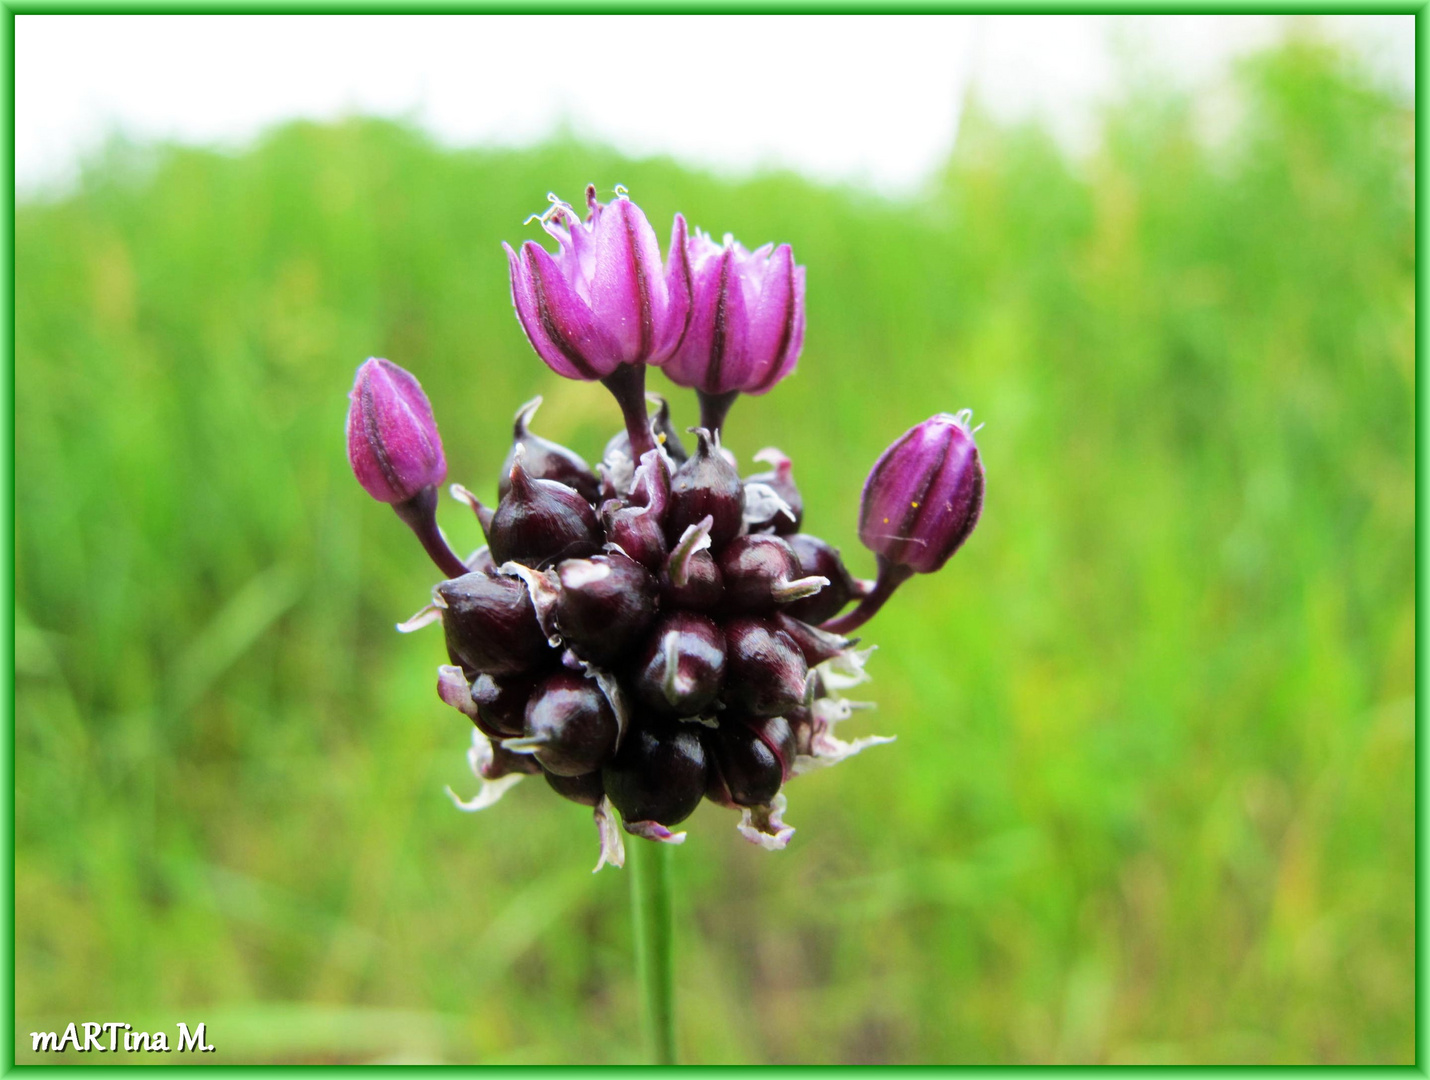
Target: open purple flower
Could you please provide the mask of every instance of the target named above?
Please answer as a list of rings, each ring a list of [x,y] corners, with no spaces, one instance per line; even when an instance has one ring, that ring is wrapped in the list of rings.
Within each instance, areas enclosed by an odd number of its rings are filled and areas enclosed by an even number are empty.
[[[701,399],[703,427],[717,430],[738,393],[763,394],[794,370],[802,346],[805,327],[805,268],[795,264],[790,244],[767,244],[751,253],[727,234],[720,245],[698,229],[686,244],[692,273],[692,313],[689,330],[663,370],[677,384],[695,389]]]
[[[669,259],[663,267],[657,238],[643,212],[618,188],[616,198],[608,204],[598,202],[593,184],[586,191],[589,212],[583,222],[569,205],[552,197],[552,206],[540,220],[559,248],[553,255],[534,241],[523,242],[519,253],[504,243],[510,266],[512,297],[518,319],[535,351],[552,370],[568,378],[603,381],[612,389],[626,416],[636,457],[653,447],[645,412],[643,365],[665,363],[679,344],[690,320],[690,270],[686,250],[686,223],[681,215],[674,216]]]

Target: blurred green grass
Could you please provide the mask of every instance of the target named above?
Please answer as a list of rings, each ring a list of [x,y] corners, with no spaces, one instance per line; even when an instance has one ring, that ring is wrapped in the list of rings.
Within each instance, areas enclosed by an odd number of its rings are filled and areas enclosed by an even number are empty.
[[[641,1058],[623,874],[589,875],[596,843],[587,812],[530,783],[472,818],[452,811],[442,785],[469,793],[466,724],[433,695],[438,637],[391,633],[424,599],[434,574],[395,518],[366,500],[346,470],[341,432],[352,368],[370,353],[415,370],[434,400],[455,479],[490,490],[517,404],[543,392],[539,430],[595,456],[617,418],[603,390],[556,380],[529,351],[512,316],[499,240],[524,238],[546,192],[626,183],[662,231],[676,209],[715,234],[790,241],[809,270],[809,335],[798,375],[732,413],[727,443],[744,458],[771,442],[794,456],[809,523],[869,572],[853,523],[864,471],[892,437],[931,412],[973,406],[990,481],[983,524],[944,573],[910,585],[869,629],[878,710],[850,724],[900,740],[791,787],[792,849],[773,856],[745,845],[727,812],[702,807],[677,857],[682,1053],[691,1062],[1411,1062],[1413,1055],[1413,114],[1324,44],[1292,40],[1239,71],[1231,126],[1208,136],[1191,101],[1145,87],[1108,111],[1098,152],[1072,161],[1037,126],[1002,128],[972,112],[952,159],[923,197],[901,204],[776,174],[738,183],[565,141],[522,152],[449,152],[392,123],[290,124],[241,154],[112,146],[71,194],[17,209],[16,1054],[29,1061],[28,1031],[114,1017],[151,1029],[206,1019],[218,1061],[632,1062]],[[477,545],[477,527],[449,503],[443,521],[459,548]]]

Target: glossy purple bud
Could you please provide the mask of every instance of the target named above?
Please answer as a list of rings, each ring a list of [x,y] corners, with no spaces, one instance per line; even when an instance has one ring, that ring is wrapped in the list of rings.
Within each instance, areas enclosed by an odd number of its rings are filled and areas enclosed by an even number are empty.
[[[788,775],[788,768],[775,744],[751,723],[741,717],[723,715],[718,728],[706,736],[711,776],[707,789],[715,789],[715,773],[724,787],[723,795],[735,806],[767,806],[777,793]],[[767,722],[779,726],[774,737],[788,736],[789,728],[782,719],[774,718]],[[716,795],[711,801],[724,801]]]
[[[408,501],[425,488],[440,484],[446,476],[446,463],[431,406],[414,376],[386,359],[370,358],[357,369],[347,420],[347,444],[349,460],[357,480],[372,498],[392,505]]]
[[[770,534],[736,536],[721,551],[717,561],[725,587],[725,601],[729,611],[757,613],[770,611],[776,606],[814,595],[829,583],[824,577],[801,577],[798,560],[792,548],[783,538]]]
[[[519,453],[524,467],[530,477],[556,481],[574,489],[590,503],[598,498],[600,482],[586,461],[572,450],[530,432],[529,423],[544,399],[538,396],[521,407],[515,416],[512,446],[502,466],[499,484],[499,497],[504,497],[510,487],[510,475]]]
[[[676,826],[694,811],[705,793],[707,778],[707,759],[701,733],[704,729],[698,724],[674,722],[661,723],[644,717],[640,724],[628,734],[615,758],[603,768],[604,788],[628,829],[635,823],[653,821],[665,826]]]
[[[891,445],[876,462],[865,484],[861,501],[859,528],[860,540],[886,563],[922,574],[938,571],[964,542],[978,521],[984,494],[984,472],[969,424],[971,415],[967,410],[956,415],[940,414],[912,428]]]
[[[778,449],[766,448],[755,455],[754,460],[769,463],[772,467],[770,471],[749,476],[745,479],[746,495],[746,519],[752,532],[771,531],[778,535],[786,536],[798,533],[803,517],[803,503],[801,494],[793,479],[791,460]]]
[[[677,466],[687,460],[688,454],[671,420],[669,401],[659,395],[648,392],[646,399],[657,403],[657,412],[651,423],[658,442]],[[634,460],[629,434],[623,429],[608,441],[603,454],[603,461],[611,462],[618,453],[628,460]]]
[[[523,583],[515,578],[475,572],[440,583],[435,590],[435,600],[439,604],[449,655],[453,661],[471,675],[482,673],[500,677],[527,672],[549,658],[550,651]]]
[[[760,717],[779,716],[804,702],[808,669],[804,656],[791,638],[765,621],[752,618],[737,618],[724,623],[727,646],[727,672],[725,698],[727,705]]]
[[[844,608],[851,600],[866,595],[869,587],[852,576],[844,565],[837,550],[821,539],[810,534],[799,533],[785,537],[798,558],[800,576],[823,576],[830,583],[814,595],[792,602],[783,609],[786,613],[807,623],[817,624],[831,618]]]
[[[724,595],[722,577],[714,559],[706,549],[691,553],[683,563],[679,574],[673,575],[669,564],[662,570],[660,578],[660,593],[663,606],[676,607],[700,610],[710,610],[720,603]],[[678,586],[674,581],[677,576],[681,582]]]
[[[689,330],[664,369],[672,381],[700,392],[706,427],[718,428],[736,393],[763,394],[794,369],[802,345],[805,321],[805,269],[796,265],[789,244],[766,245],[751,253],[727,234],[722,244],[698,230],[687,240],[692,280],[692,311]],[[724,403],[717,413],[708,407],[714,400]]]
[[[657,579],[640,564],[617,552],[588,559],[566,560],[556,568],[561,589],[555,608],[557,629],[578,657],[601,666],[608,666],[633,645],[656,616],[659,594]]]
[[[674,473],[671,485],[670,503],[665,520],[665,535],[669,544],[675,544],[689,526],[697,524],[708,515],[713,519],[709,534],[712,545],[718,549],[740,532],[744,507],[744,487],[735,468],[720,451],[717,437],[704,427],[696,430],[698,441],[696,452]]]
[[[601,519],[605,529],[608,543],[617,546],[631,558],[652,570],[660,570],[667,560],[667,550],[663,526],[659,518],[645,507],[632,507],[617,499],[611,499],[601,505]]]
[[[477,716],[474,721],[483,733],[494,739],[519,736],[523,731],[526,708],[534,687],[534,680],[517,676],[505,677],[499,680],[488,674],[480,674],[471,683],[470,695],[477,708]]]
[[[599,551],[604,537],[591,504],[573,489],[556,481],[531,478],[519,456],[510,473],[510,489],[502,499],[492,520],[488,538],[492,556],[499,566],[513,560],[529,566],[538,566],[556,559],[585,556]]]
[[[796,645],[804,657],[808,667],[812,668],[853,646],[857,640],[829,633],[780,611],[770,616],[770,622],[778,630],[786,634]]]
[[[600,512],[608,543],[618,545],[629,557],[657,573],[665,563],[667,550],[664,534],[664,518],[669,500],[671,476],[665,459],[656,451],[648,451],[635,470],[627,498],[612,498],[602,504]]]
[[[569,205],[557,200],[542,217],[542,225],[559,247],[553,255],[531,240],[523,244],[519,253],[504,243],[509,260],[513,301],[519,322],[536,352],[558,375],[590,381],[609,377],[622,365],[661,364],[670,356],[684,335],[690,314],[690,276],[684,219],[677,214],[673,225],[669,262],[662,267],[658,241],[643,212],[622,194],[605,206],[597,201],[594,185],[587,188],[588,215],[583,222]]]
[[[588,774],[567,777],[545,772],[546,779],[550,787],[565,799],[590,807],[598,806],[605,794],[602,774],[599,770]]]
[[[637,654],[632,683],[637,697],[646,705],[660,713],[682,717],[696,716],[714,704],[724,680],[726,665],[726,639],[719,626],[704,616],[689,611],[675,611],[661,617],[649,633],[645,644]]]
[[[504,740],[503,747],[512,750],[531,753],[546,772],[562,776],[581,776],[599,769],[614,753],[619,732],[617,720],[608,700],[594,679],[565,670],[548,676],[538,683],[527,705],[523,738]]]

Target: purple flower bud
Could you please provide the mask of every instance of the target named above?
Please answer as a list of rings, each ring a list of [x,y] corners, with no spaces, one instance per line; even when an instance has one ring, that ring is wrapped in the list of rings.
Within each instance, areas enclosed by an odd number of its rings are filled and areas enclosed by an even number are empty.
[[[377,501],[394,504],[407,502],[424,489],[441,483],[446,475],[446,463],[431,406],[414,376],[386,359],[370,358],[357,369],[346,426],[349,460],[356,478],[369,495]]]
[[[531,753],[547,773],[563,776],[581,776],[599,769],[615,751],[619,730],[615,715],[605,695],[594,680],[571,672],[561,671],[548,676],[537,685],[526,708],[523,738],[505,740],[502,745],[509,750]]]
[[[798,619],[791,617],[782,610],[772,616],[770,621],[775,628],[784,633],[796,644],[811,669],[821,663],[838,655],[855,644],[856,640],[829,633]]]
[[[763,721],[724,714],[717,729],[706,736],[709,759],[709,777],[707,783],[707,796],[723,805],[746,806],[763,806],[771,802],[789,774],[789,767],[781,753],[781,743],[792,748],[793,737],[788,725],[781,717]],[[756,725],[770,725],[769,734]]]
[[[683,717],[697,716],[714,703],[723,683],[726,665],[726,645],[724,633],[712,620],[693,612],[675,611],[661,617],[650,632],[645,645],[637,654],[632,684],[638,699],[659,713]]]
[[[724,593],[722,577],[714,559],[707,550],[693,551],[682,563],[675,574],[669,564],[661,571],[660,586],[662,603],[667,607],[676,607],[704,610],[712,609],[723,600]],[[677,577],[681,580],[679,586],[674,582]]]
[[[752,532],[769,530],[778,535],[786,536],[798,533],[803,515],[802,497],[793,479],[791,459],[775,448],[765,448],[755,455],[754,460],[772,464],[772,471],[751,475],[745,479],[746,495],[746,519]]]
[[[718,549],[740,532],[744,507],[744,488],[737,471],[720,450],[717,437],[704,427],[696,430],[698,441],[697,450],[675,473],[672,479],[670,501],[665,521],[665,533],[668,543],[676,544],[688,527],[697,524],[708,515],[713,519],[709,534],[712,545]]]
[[[664,517],[668,505],[671,477],[666,460],[653,449],[643,456],[632,477],[629,494],[626,499],[614,498],[602,503],[600,513],[609,544],[615,544],[631,558],[653,571],[659,571],[665,562],[668,551],[664,536]]]
[[[692,310],[689,329],[679,347],[665,365],[666,374],[679,385],[696,389],[702,397],[703,423],[714,431],[720,424],[736,393],[762,394],[793,371],[803,342],[805,319],[805,268],[796,265],[789,244],[766,245],[751,253],[727,234],[721,245],[699,230],[687,242],[692,280]]]
[[[501,676],[518,675],[531,670],[548,658],[550,650],[524,586],[519,579],[504,576],[492,577],[483,572],[474,572],[439,584],[434,591],[436,600],[442,608],[442,619],[449,655],[454,663],[473,676],[479,673]]]
[[[607,666],[629,648],[655,617],[658,604],[658,586],[656,578],[638,563],[619,553],[584,559],[563,561],[556,569],[561,589],[556,605],[556,624],[560,633],[578,656],[594,664]]]
[[[718,563],[725,586],[725,601],[730,611],[758,613],[769,611],[776,606],[816,594],[829,581],[822,577],[800,577],[798,560],[792,547],[782,538],[768,534],[737,536],[721,550]]]
[[[707,761],[700,725],[676,722],[662,723],[644,718],[635,730],[629,733],[616,757],[602,769],[605,791],[620,814],[627,829],[640,822],[656,822],[665,826],[675,826],[695,810],[705,793]]]
[[[498,680],[487,674],[480,674],[471,682],[470,695],[477,708],[476,725],[492,739],[519,736],[523,730],[526,707],[534,688],[534,683],[530,678],[508,677]]]
[[[510,488],[501,501],[491,523],[488,537],[492,556],[499,566],[509,561],[518,561],[530,567],[556,559],[589,555],[599,550],[604,536],[592,506],[575,490],[557,481],[531,478],[519,455],[510,472]]]
[[[536,435],[530,431],[529,423],[544,399],[538,396],[521,407],[515,416],[513,444],[502,466],[499,484],[499,497],[504,497],[510,487],[510,473],[520,452],[524,468],[533,478],[557,481],[576,490],[590,503],[598,498],[600,482],[585,460],[570,449]]]
[[[956,415],[940,414],[912,428],[891,445],[876,462],[865,485],[860,503],[859,539],[885,563],[919,573],[937,572],[964,542],[978,521],[984,493],[984,472],[969,425],[971,414],[966,410]]]
[[[611,499],[601,505],[601,519],[606,531],[607,542],[618,547],[631,558],[652,570],[660,570],[668,557],[663,526],[659,518],[645,507],[631,507],[617,499]]]
[[[727,645],[726,701],[728,705],[761,717],[777,716],[801,704],[805,699],[808,670],[806,662],[796,643],[786,634],[760,619],[739,618],[725,622],[724,628]]]
[[[818,624],[838,614],[851,600],[866,594],[871,586],[852,577],[840,558],[839,552],[825,541],[810,534],[798,533],[786,538],[798,558],[800,576],[823,576],[830,583],[817,594],[792,602],[783,609],[790,615],[810,624]]]
[[[559,247],[553,255],[533,241],[524,242],[519,254],[506,244],[515,312],[534,349],[555,372],[570,379],[593,380],[610,377],[621,364],[662,364],[683,338],[690,316],[690,276],[684,219],[678,214],[673,224],[669,262],[662,267],[657,237],[642,211],[621,192],[609,205],[597,202],[594,184],[586,192],[589,213],[583,222],[569,205],[553,198],[553,205],[542,217],[542,225]]]
[[[601,771],[597,770],[591,773],[568,777],[545,771],[545,776],[549,786],[565,799],[595,808],[601,801],[605,794]]]

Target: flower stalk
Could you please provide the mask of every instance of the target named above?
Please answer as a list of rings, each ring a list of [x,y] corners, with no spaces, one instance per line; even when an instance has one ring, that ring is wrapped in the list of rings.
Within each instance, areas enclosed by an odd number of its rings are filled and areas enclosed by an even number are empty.
[[[676,1065],[674,994],[673,933],[670,881],[671,844],[638,841],[631,846],[631,894],[637,970],[652,1064]]]

